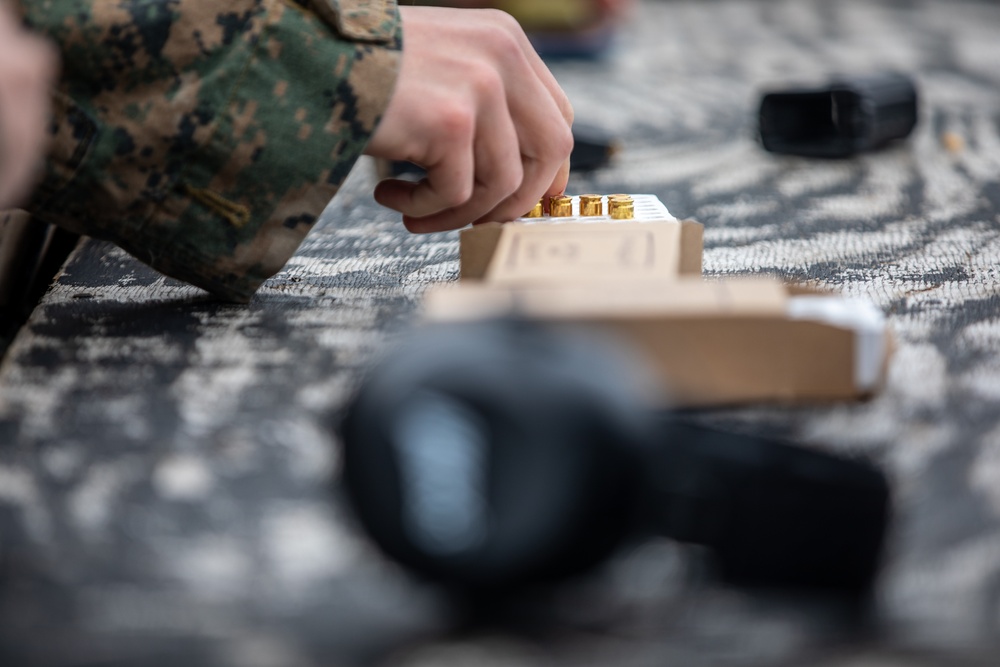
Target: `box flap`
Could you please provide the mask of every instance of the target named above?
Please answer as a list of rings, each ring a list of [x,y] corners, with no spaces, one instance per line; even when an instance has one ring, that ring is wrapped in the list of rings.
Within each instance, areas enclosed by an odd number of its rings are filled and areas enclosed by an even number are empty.
[[[783,317],[787,310],[787,296],[780,281],[752,278],[718,281],[684,278],[669,282],[647,281],[593,285],[546,285],[508,286],[491,283],[462,283],[430,289],[425,295],[424,306],[427,317],[436,320],[462,320],[517,313],[531,317],[560,320],[683,317],[687,316],[728,317],[739,315],[770,315]]]

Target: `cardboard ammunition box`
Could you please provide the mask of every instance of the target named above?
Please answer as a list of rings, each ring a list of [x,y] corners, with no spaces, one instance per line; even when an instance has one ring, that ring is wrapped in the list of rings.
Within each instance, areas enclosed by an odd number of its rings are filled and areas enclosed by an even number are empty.
[[[892,343],[882,313],[867,302],[787,287],[776,281],[749,279],[717,281],[683,278],[668,282],[633,282],[629,284],[518,286],[465,282],[432,290],[425,297],[426,316],[431,320],[446,321],[516,314],[557,324],[587,325],[612,331],[641,355],[662,382],[669,405],[683,407],[733,405],[754,402],[806,403],[862,398],[876,391],[883,380]]]
[[[462,231],[460,237],[461,278],[505,285],[571,284],[671,280],[681,275],[701,275],[703,227],[697,222],[676,220],[653,195],[634,195],[637,215],[631,220],[612,220],[608,217],[524,218],[508,223],[484,223]],[[579,202],[574,200],[575,211],[579,212]]]

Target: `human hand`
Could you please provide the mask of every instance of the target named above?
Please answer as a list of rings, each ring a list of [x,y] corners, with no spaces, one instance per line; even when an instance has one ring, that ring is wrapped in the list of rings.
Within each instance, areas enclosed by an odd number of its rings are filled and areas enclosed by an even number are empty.
[[[31,34],[22,27],[5,3],[0,2],[0,208],[15,206],[26,197],[37,176],[38,168],[48,136],[47,130],[50,119],[50,88],[54,80],[57,68],[56,51],[44,40]]]
[[[418,233],[448,230],[487,220],[506,221],[523,215],[543,196],[565,191],[573,142],[571,128],[573,114],[571,104],[514,19],[501,11],[401,6],[405,41],[401,69],[394,95],[365,152],[376,157],[414,162],[425,169],[428,176],[418,183],[395,180],[382,181],[375,189],[376,201],[402,213],[406,229]]]

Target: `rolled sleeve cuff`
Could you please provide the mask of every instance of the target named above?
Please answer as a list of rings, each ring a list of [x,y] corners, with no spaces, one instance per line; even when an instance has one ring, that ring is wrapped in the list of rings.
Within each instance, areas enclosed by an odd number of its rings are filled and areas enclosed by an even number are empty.
[[[241,32],[209,55],[176,54],[170,41],[159,56],[169,58],[171,87],[154,80],[89,99],[69,78],[64,88],[70,109],[58,115],[53,129],[56,154],[33,208],[45,218],[79,232],[112,241],[156,269],[231,300],[245,301],[287,262],[339,188],[374,132],[393,90],[401,57],[401,26],[396,3],[383,0],[311,0],[305,7],[292,0],[247,0],[255,10],[241,25]],[[197,16],[171,25],[171,41],[199,45]]]

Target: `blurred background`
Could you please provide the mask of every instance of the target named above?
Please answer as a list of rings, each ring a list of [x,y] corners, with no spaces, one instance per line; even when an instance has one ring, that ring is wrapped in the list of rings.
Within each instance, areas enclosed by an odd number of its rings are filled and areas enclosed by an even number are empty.
[[[695,423],[788,440],[804,448],[875,464],[889,476],[894,510],[883,568],[866,605],[826,596],[731,587],[717,580],[704,550],[657,538],[623,551],[588,576],[483,620],[378,554],[343,501],[341,445],[331,425],[342,414],[364,368],[416,318],[424,290],[458,276],[458,235],[411,236],[370,197],[377,169],[362,161],[293,260],[245,307],[214,303],[197,290],[159,276],[114,248],[85,239],[17,334],[0,372],[0,656],[10,665],[212,665],[240,667],[520,665],[987,665],[996,663],[1000,602],[1000,292],[1000,4],[982,0],[642,0],[608,3],[537,1],[504,6],[520,16],[575,106],[579,134],[597,148],[572,175],[569,192],[654,193],[675,216],[704,223],[706,276],[772,275],[871,300],[888,317],[897,344],[884,389],[867,402],[706,410],[688,415]],[[768,153],[759,142],[758,111],[763,92],[885,71],[902,72],[916,82],[920,120],[911,135],[886,147],[835,160]]]

